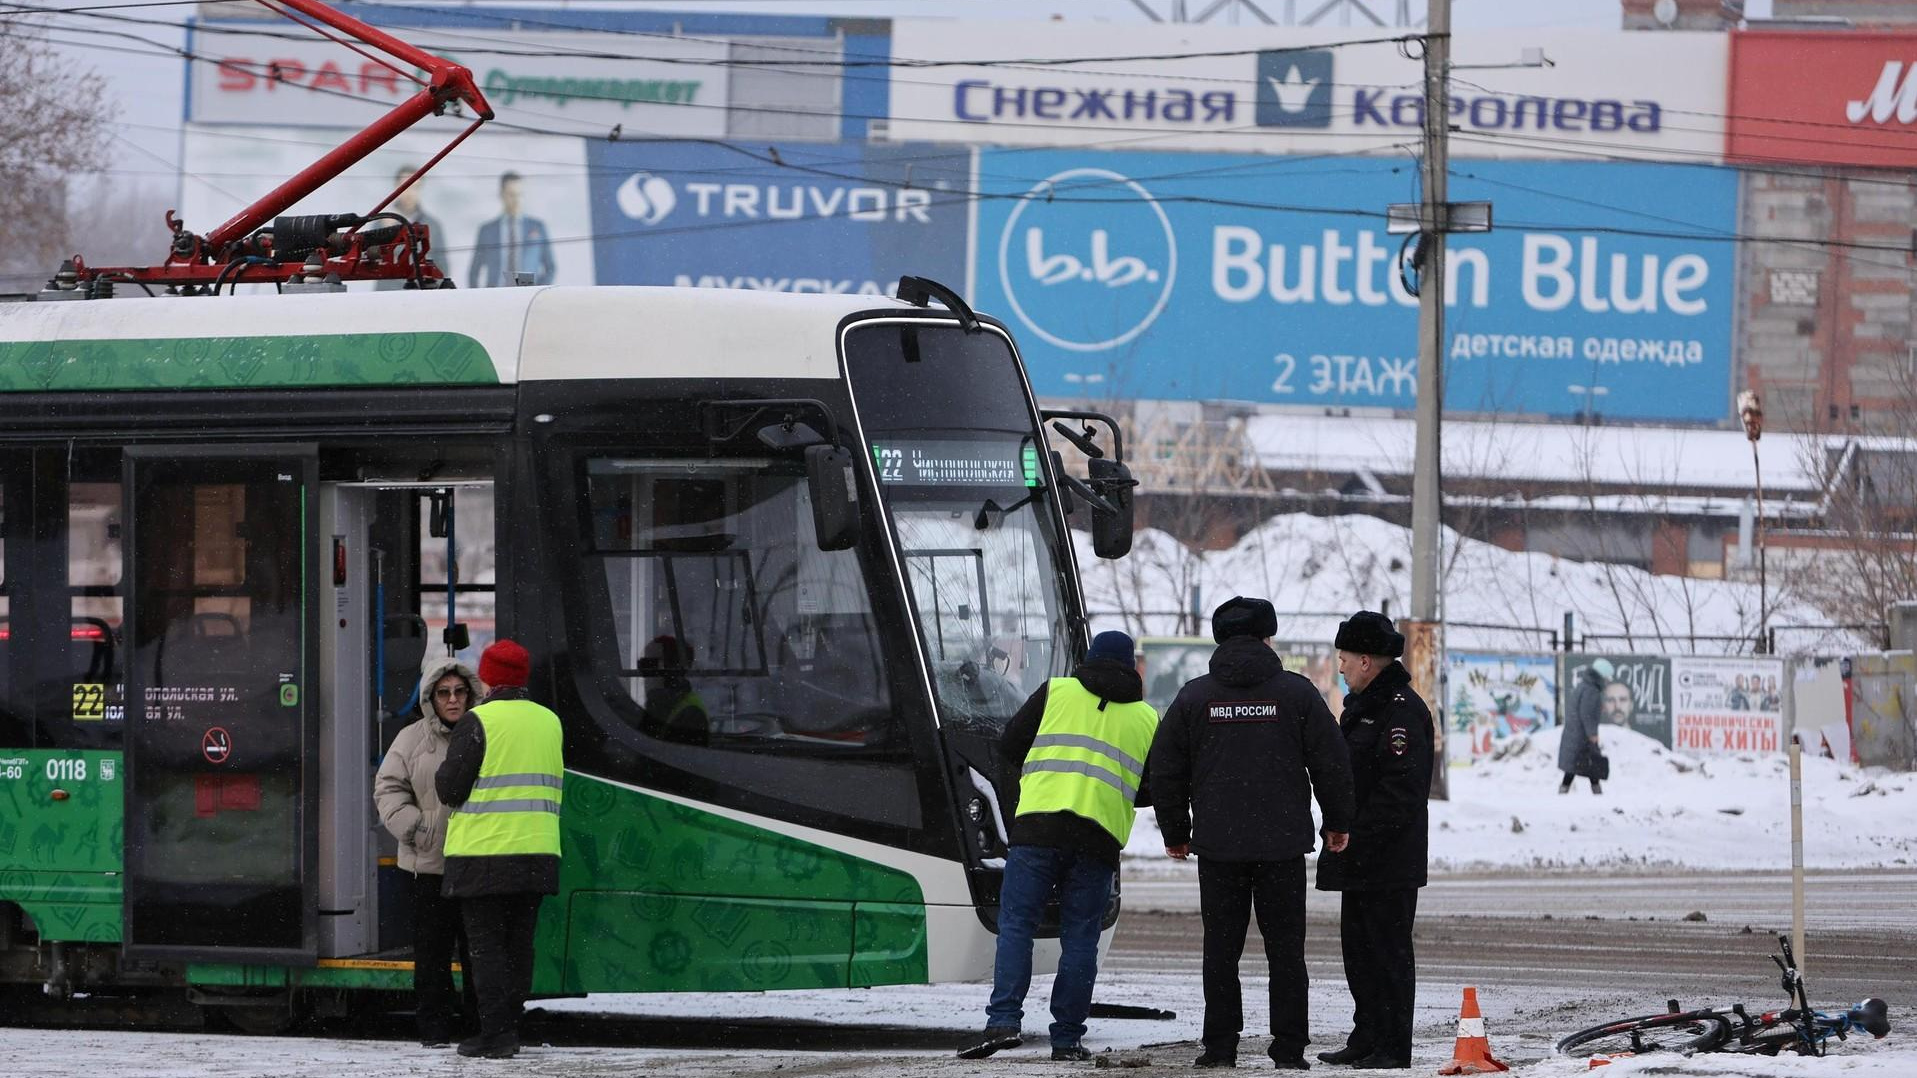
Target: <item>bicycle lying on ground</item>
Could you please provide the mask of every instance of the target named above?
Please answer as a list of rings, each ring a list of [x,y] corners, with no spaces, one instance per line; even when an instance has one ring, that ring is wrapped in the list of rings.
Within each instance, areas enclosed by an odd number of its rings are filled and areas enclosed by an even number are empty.
[[[1770,957],[1780,970],[1782,986],[1794,1007],[1753,1015],[1740,1003],[1729,1008],[1683,1010],[1676,999],[1669,1001],[1667,1013],[1620,1019],[1570,1034],[1557,1043],[1558,1054],[1584,1056],[1676,1052],[1686,1054],[1710,1052],[1774,1055],[1787,1051],[1806,1056],[1824,1056],[1829,1039],[1844,1040],[1851,1031],[1862,1030],[1881,1040],[1890,1031],[1886,1002],[1880,998],[1870,998],[1837,1015],[1818,1011],[1809,1006],[1804,981],[1796,967],[1788,936],[1779,935],[1781,954]]]

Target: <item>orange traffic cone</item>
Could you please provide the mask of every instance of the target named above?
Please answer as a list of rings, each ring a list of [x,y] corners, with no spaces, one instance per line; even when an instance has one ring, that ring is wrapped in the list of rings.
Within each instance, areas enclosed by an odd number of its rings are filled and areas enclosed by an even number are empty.
[[[1439,1069],[1439,1075],[1482,1074],[1509,1071],[1509,1066],[1492,1056],[1483,1019],[1478,1005],[1475,987],[1468,986],[1464,988],[1453,1060]]]

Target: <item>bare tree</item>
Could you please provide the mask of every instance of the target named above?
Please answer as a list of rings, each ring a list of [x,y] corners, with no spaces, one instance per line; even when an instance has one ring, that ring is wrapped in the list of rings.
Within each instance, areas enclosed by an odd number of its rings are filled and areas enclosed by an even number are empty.
[[[171,194],[151,186],[130,186],[104,189],[82,205],[69,202],[67,217],[71,250],[85,255],[89,265],[150,265],[165,255],[167,244],[164,215],[175,204]]]
[[[1208,580],[1205,550],[1219,547],[1255,525],[1268,509],[1271,492],[1268,474],[1259,465],[1242,417],[1207,417],[1196,403],[1185,416],[1159,410],[1146,417],[1135,411],[1130,443],[1141,448],[1134,469],[1141,482],[1141,500],[1151,526],[1164,530],[1177,540],[1176,544],[1155,544],[1138,559],[1137,571],[1149,578],[1156,592],[1178,597],[1177,633],[1203,636],[1205,611],[1227,596],[1197,596],[1203,610],[1190,610],[1194,595]],[[1270,594],[1271,580],[1234,580],[1234,589]],[[1262,558],[1259,569],[1269,571]]]
[[[1860,436],[1844,441],[1827,438],[1806,439],[1802,449],[1804,466],[1823,481],[1823,529],[1813,533],[1773,534],[1769,544],[1773,581],[1779,576],[1834,622],[1850,625],[1876,625],[1882,623],[1892,602],[1917,598],[1917,450],[1917,372],[1904,364],[1895,364],[1893,394],[1899,405],[1879,415],[1887,428],[1881,436]]]
[[[109,117],[101,85],[91,71],[77,69],[47,41],[43,25],[16,14],[0,14],[0,100],[6,104],[0,115],[0,290],[19,291],[36,288],[56,267],[71,246],[66,210],[66,187],[71,177],[99,168],[104,160]]]

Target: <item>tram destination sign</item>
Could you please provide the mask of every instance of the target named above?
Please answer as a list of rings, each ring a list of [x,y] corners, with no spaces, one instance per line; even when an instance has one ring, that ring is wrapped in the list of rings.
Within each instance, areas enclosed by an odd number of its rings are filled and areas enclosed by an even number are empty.
[[[1039,478],[1036,450],[1028,444],[950,440],[874,441],[872,448],[875,469],[881,484],[915,486],[1038,486]]]

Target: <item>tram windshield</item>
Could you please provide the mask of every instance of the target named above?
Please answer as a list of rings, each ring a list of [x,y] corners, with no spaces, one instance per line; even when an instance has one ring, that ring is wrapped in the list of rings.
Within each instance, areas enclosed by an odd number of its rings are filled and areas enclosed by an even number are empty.
[[[884,505],[894,527],[943,723],[993,732],[1004,726],[1038,684],[1069,672],[1071,640],[1061,544],[1039,456],[1042,451],[1026,389],[1007,340],[992,331],[967,334],[955,326],[882,323],[854,328],[845,341],[847,365]]]

